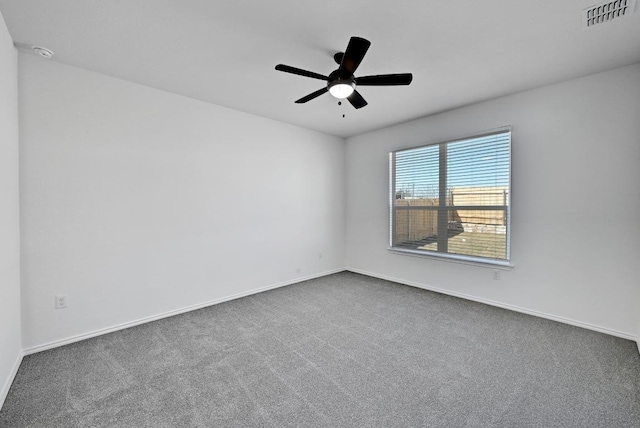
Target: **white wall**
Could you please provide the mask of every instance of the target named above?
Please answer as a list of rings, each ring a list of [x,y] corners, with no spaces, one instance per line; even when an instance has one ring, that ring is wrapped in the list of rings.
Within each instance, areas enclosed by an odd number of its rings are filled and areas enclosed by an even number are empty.
[[[160,91],[21,53],[19,57],[20,83],[22,228],[23,256],[23,340],[27,353],[55,342],[183,308],[344,268],[344,140]],[[68,309],[54,310],[54,295],[68,294]],[[237,96],[251,98],[240,89]]]
[[[218,107],[27,55],[20,54],[22,235],[23,255],[23,342],[28,351],[163,313],[341,269],[345,264],[354,270],[572,322],[628,337],[640,336],[638,269],[640,229],[634,215],[639,211],[640,153],[640,64],[475,105],[348,139],[345,178],[344,143],[341,139]],[[388,253],[388,152],[397,148],[451,139],[504,125],[513,125],[513,199],[512,252],[514,267],[495,282],[487,269]],[[70,308],[54,311],[53,300],[55,294],[68,294]]]
[[[640,191],[640,68],[639,64],[462,108],[347,139],[347,266],[352,269],[421,286],[561,319],[631,338],[638,337],[640,289]],[[503,126],[513,125],[512,254],[513,270],[503,272],[500,281],[492,280],[491,269],[388,253],[388,153],[394,149],[447,140]]]
[[[2,305],[0,312],[0,406],[1,408],[22,356],[20,314],[20,254],[19,231],[18,136],[18,100],[17,55],[3,18],[0,13],[0,301]]]

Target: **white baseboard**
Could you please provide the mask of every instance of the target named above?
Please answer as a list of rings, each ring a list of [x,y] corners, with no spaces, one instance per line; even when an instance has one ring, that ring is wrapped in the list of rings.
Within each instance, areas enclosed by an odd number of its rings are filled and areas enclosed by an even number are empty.
[[[185,307],[151,316],[105,328],[62,339],[31,347],[23,350],[24,355],[29,355],[69,344],[94,337],[121,330],[149,322],[192,311],[221,303],[255,294],[289,285],[344,271],[344,268],[341,268],[312,275],[263,287],[240,293]]]
[[[414,282],[353,268],[347,268],[333,270],[268,286],[190,306],[102,329],[50,342],[25,349],[18,359],[12,375],[3,389],[0,393],[0,403],[3,403],[9,388],[17,371],[23,355],[28,355],[87,339],[164,318],[184,313],[247,296],[316,278],[340,272],[345,270],[406,285],[457,297],[547,319],[631,340],[636,341],[640,354],[640,337],[627,333],[587,323],[495,301]]]
[[[352,272],[398,283],[456,297],[510,310],[575,326],[587,329],[630,340],[636,341],[640,350],[640,338],[632,334],[571,319],[513,305],[503,303],[470,295],[414,282],[375,273],[347,267],[346,270]]]
[[[1,390],[0,391],[0,411],[4,404],[6,398],[17,373],[23,358],[25,354],[21,350],[17,356],[11,371]]]

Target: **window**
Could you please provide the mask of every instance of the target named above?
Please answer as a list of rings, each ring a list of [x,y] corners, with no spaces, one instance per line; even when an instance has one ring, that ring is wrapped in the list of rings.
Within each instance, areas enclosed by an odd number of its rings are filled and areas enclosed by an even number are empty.
[[[509,265],[510,255],[510,199],[511,129],[507,129],[463,139],[390,152],[390,209],[391,213],[390,250],[436,256],[475,262]]]

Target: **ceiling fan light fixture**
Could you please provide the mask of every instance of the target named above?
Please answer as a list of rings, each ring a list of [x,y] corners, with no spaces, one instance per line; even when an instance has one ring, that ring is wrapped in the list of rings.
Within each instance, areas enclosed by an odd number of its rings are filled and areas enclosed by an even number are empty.
[[[348,97],[354,92],[355,88],[355,83],[352,81],[343,81],[339,80],[329,84],[329,91],[331,95],[338,99],[343,99]]]

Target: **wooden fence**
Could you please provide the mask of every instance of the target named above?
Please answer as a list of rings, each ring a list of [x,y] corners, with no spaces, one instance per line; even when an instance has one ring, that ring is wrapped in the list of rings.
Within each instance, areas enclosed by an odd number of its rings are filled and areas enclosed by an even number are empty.
[[[431,209],[415,209],[410,207],[438,207],[438,199],[395,199],[395,223],[394,228],[395,234],[394,239],[394,243],[413,241],[418,241],[428,237],[437,235],[437,210]]]
[[[508,187],[494,186],[496,187],[480,187],[452,188],[450,191],[448,205],[455,206],[497,206],[504,207],[503,209],[483,210],[467,210],[457,209],[457,215],[461,223],[467,223],[498,226],[506,226],[507,220],[507,213],[505,208],[509,206]]]
[[[477,232],[498,233],[505,228],[508,220],[507,215],[507,209],[509,201],[508,189],[504,187],[471,187],[469,188],[454,188],[450,189],[447,202],[449,216],[448,223],[450,227],[462,227],[464,231],[472,230]],[[400,198],[394,200],[394,243],[415,242],[437,236],[437,221],[439,198]],[[492,206],[494,209],[486,209],[485,206]],[[458,209],[454,207],[464,207],[468,209]]]

